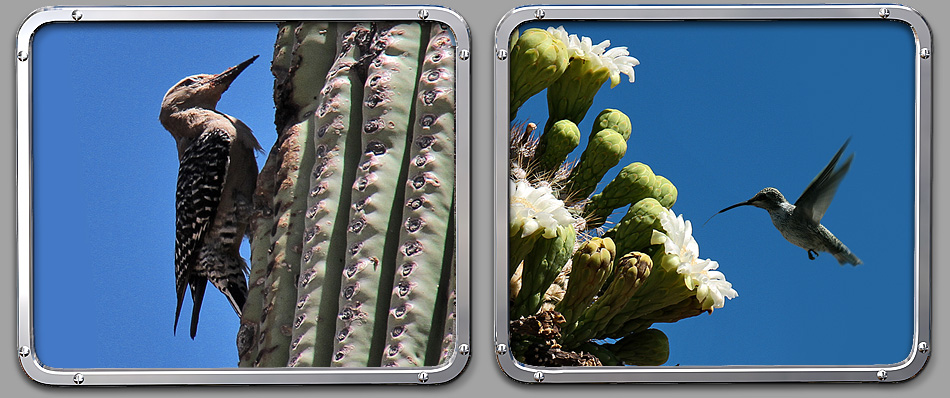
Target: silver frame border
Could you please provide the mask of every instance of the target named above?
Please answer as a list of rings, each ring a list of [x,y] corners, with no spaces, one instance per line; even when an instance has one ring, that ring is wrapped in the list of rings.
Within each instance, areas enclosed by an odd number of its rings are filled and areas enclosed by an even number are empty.
[[[24,51],[28,56],[25,61],[16,60],[17,208],[16,226],[17,240],[17,349],[28,346],[29,354],[15,353],[25,373],[39,383],[55,385],[88,385],[273,384],[438,384],[451,381],[464,370],[470,357],[471,335],[471,269],[470,265],[471,177],[471,35],[469,27],[462,17],[452,10],[441,6],[225,7],[202,6],[198,7],[49,7],[37,9],[27,17],[17,32],[16,41],[17,55]],[[240,368],[150,369],[62,369],[45,367],[37,360],[33,343],[32,302],[32,221],[31,93],[32,38],[37,29],[49,23],[124,22],[278,22],[303,20],[332,21],[376,21],[423,20],[443,23],[451,27],[456,39],[456,140],[457,204],[456,305],[456,350],[451,360],[441,366],[408,368]],[[81,12],[81,18],[74,20],[73,11]],[[469,56],[459,57],[462,50],[469,51]]]
[[[634,383],[706,382],[893,382],[909,380],[920,373],[930,356],[932,296],[931,290],[932,138],[932,39],[929,25],[915,9],[901,5],[803,5],[680,6],[529,6],[516,8],[508,12],[497,25],[495,38],[494,174],[494,314],[496,357],[502,370],[514,380],[527,383]],[[502,57],[500,51],[507,51],[510,34],[522,23],[539,20],[551,21],[602,20],[606,21],[785,20],[882,20],[882,9],[889,11],[886,19],[907,23],[915,34],[916,44],[915,63],[915,162],[915,179],[914,338],[907,358],[899,363],[861,366],[777,366],[580,367],[541,367],[516,362],[509,351],[507,260],[508,176],[509,82],[508,57]],[[922,49],[930,50],[926,59],[920,56]]]

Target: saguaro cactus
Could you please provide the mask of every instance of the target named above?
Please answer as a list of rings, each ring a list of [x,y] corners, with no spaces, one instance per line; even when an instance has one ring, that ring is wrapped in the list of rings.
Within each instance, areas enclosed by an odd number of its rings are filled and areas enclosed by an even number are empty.
[[[385,354],[388,366],[434,365],[454,352],[454,234],[455,156],[454,44],[450,30],[431,23],[291,23],[280,24],[273,61],[278,139],[260,176],[255,203],[259,209],[252,240],[251,288],[238,338],[240,366],[379,366]]]
[[[399,243],[393,292],[391,296],[383,366],[420,366],[427,362],[427,354],[433,322],[445,321],[434,317],[440,291],[431,286],[445,286],[439,282],[443,276],[444,259],[452,259],[443,255],[454,242],[453,236],[452,205],[455,178],[454,171],[455,98],[453,88],[454,53],[449,32],[438,26],[433,26],[421,70],[415,104],[415,120],[409,154],[408,176],[403,201],[403,221],[400,226]]]
[[[327,74],[327,79],[320,91],[322,100],[317,109],[314,142],[316,159],[310,174],[303,242],[306,248],[302,255],[295,316],[291,347],[291,363],[300,366],[329,366],[329,354],[336,329],[330,319],[335,319],[338,309],[340,278],[334,276],[342,273],[345,256],[346,228],[348,219],[352,185],[355,177],[355,167],[345,168],[359,159],[359,131],[361,127],[361,111],[353,109],[353,104],[358,104],[362,98],[362,85],[353,83],[359,81],[356,68],[357,58],[370,30],[367,26],[360,24],[336,26],[335,42],[341,48]]]
[[[618,109],[605,109],[595,118],[586,148],[577,161],[567,158],[582,138],[576,126],[587,113],[599,88],[609,79],[612,87],[619,83],[622,72],[633,82],[633,67],[640,62],[629,55],[625,47],[608,48],[608,39],[594,46],[592,39],[568,34],[562,26],[544,31],[566,46],[570,66],[552,83],[546,81],[549,119],[539,138],[522,126],[535,126],[529,121],[512,122],[509,146],[509,306],[511,349],[516,360],[537,366],[661,365],[668,360],[670,345],[664,333],[650,327],[657,323],[674,322],[723,307],[724,301],[738,296],[713,260],[700,260],[690,223],[671,211],[679,193],[674,185],[642,162],[626,164],[601,192],[594,194],[606,173],[628,155],[628,150],[663,148],[657,145],[633,146],[631,119]],[[542,40],[538,30],[529,30],[534,40],[512,35],[511,90],[511,116],[527,97],[524,80],[537,65],[514,61],[519,54],[535,55],[551,49],[551,40]],[[614,211],[629,205],[625,216],[609,229],[600,228]],[[577,244],[562,242],[566,236],[577,236]],[[603,342],[607,338],[619,340],[615,343]],[[544,305],[535,305],[540,297]]]

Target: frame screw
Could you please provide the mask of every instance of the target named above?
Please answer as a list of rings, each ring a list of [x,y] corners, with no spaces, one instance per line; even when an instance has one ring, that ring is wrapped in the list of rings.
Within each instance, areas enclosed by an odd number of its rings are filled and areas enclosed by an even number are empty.
[[[536,372],[534,375],[534,379],[539,383],[543,381],[544,377],[544,374],[541,372]]]
[[[461,49],[458,54],[459,58],[460,59],[464,61],[464,60],[468,60],[470,56],[470,54],[469,50],[465,49]]]
[[[73,378],[74,383],[78,385],[78,384],[82,384],[84,382],[84,378],[83,374],[79,373],[76,373]]]
[[[82,12],[79,10],[73,10],[71,14],[72,18],[76,21],[79,21],[83,16]]]
[[[424,383],[425,383],[428,381],[429,377],[427,373],[428,372],[421,372],[418,374],[418,378],[419,382]]]
[[[881,8],[879,11],[879,16],[884,19],[886,19],[889,17],[890,13],[890,11],[886,8]]]
[[[468,344],[460,344],[458,348],[458,352],[462,355],[469,355],[470,351],[470,348]]]
[[[18,353],[20,357],[26,357],[30,355],[31,351],[29,347],[24,345],[24,346],[19,347],[18,352]]]
[[[28,53],[25,51],[21,51],[23,50],[17,52],[17,59],[20,61],[26,61],[28,58]]]
[[[882,381],[884,381],[887,377],[887,372],[884,370],[882,369],[877,372],[877,378]]]
[[[931,56],[931,52],[929,48],[922,48],[920,51],[920,57],[923,59],[927,59]]]
[[[928,352],[929,350],[929,346],[927,342],[920,342],[917,347],[919,352],[924,353]]]
[[[539,8],[540,9],[536,9],[534,14],[535,18],[539,20],[544,18],[545,16],[545,12],[544,10]]]
[[[507,50],[503,49],[499,49],[497,52],[497,57],[499,60],[503,60],[507,59],[508,54]]]
[[[495,351],[497,355],[504,355],[506,354],[508,349],[506,345],[504,344],[497,344],[496,347]]]
[[[428,18],[429,14],[427,10],[425,9],[420,9],[417,14],[420,19],[424,20]]]

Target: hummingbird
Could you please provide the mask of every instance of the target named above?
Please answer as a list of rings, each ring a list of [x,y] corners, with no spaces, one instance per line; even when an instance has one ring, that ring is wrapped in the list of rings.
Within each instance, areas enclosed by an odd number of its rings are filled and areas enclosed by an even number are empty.
[[[750,205],[764,209],[768,212],[773,223],[785,239],[797,246],[806,249],[810,260],[816,260],[819,251],[831,253],[841,265],[848,263],[856,266],[863,262],[856,256],[820,222],[850,166],[853,158],[853,152],[836,170],[836,164],[852,138],[848,138],[830,161],[806,188],[794,204],[790,204],[778,189],[771,187],[764,188],[749,200],[730,206],[720,211],[715,215],[740,206]]]

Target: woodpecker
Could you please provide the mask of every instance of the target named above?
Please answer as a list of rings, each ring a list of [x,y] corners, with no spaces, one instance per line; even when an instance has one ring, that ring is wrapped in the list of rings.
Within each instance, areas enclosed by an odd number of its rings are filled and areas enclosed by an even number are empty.
[[[254,151],[263,151],[249,127],[236,118],[216,110],[217,103],[236,77],[259,56],[255,56],[216,75],[200,74],[184,78],[167,91],[163,99],[159,119],[164,128],[170,132],[177,144],[179,167],[176,194],[175,276],[177,299],[174,328],[176,334],[186,286],[190,287],[193,301],[190,336],[195,339],[200,309],[208,280],[226,296],[236,313],[240,316],[247,296],[247,264],[238,251],[247,230],[252,211],[252,199],[258,174]]]

